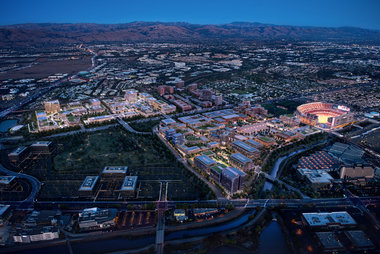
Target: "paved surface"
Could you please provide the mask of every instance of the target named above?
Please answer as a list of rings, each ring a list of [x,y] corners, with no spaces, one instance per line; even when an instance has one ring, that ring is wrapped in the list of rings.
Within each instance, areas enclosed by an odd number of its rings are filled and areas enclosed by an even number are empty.
[[[32,204],[40,190],[41,186],[41,184],[38,179],[32,176],[26,174],[20,173],[15,172],[7,169],[1,164],[0,165],[0,172],[6,175],[12,176],[16,176],[16,177],[25,179],[29,182],[30,182],[32,189],[28,197],[24,200],[19,203],[21,203],[25,205]]]
[[[43,137],[46,138],[59,137],[73,135],[81,133],[90,132],[94,132],[107,129],[113,127],[117,126],[119,124],[112,124],[108,125],[102,126],[97,127],[89,128],[88,129],[82,128],[79,130],[71,131],[62,133],[54,134],[49,136]]]
[[[136,134],[145,135],[150,135],[153,133],[149,132],[142,132],[134,130],[128,123],[123,120],[119,118],[117,118],[117,120],[121,126],[125,128],[128,131]]]

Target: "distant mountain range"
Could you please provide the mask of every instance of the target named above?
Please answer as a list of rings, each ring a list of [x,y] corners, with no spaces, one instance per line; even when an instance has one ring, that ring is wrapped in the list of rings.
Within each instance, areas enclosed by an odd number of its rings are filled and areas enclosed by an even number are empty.
[[[313,40],[336,41],[363,42],[380,42],[380,31],[351,27],[341,27],[337,28],[323,27],[311,27],[289,26],[273,25],[256,23],[238,22],[220,25],[200,25],[185,23],[139,22],[134,22],[123,24],[97,24],[89,23],[67,24],[46,23],[40,24],[25,24],[4,26],[0,26],[0,46],[17,46],[82,43],[130,42],[201,42],[212,41],[216,42],[229,41],[256,40]]]

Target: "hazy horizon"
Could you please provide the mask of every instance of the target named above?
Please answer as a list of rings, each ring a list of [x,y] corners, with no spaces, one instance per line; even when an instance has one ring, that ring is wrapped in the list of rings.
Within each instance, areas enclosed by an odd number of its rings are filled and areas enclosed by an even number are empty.
[[[112,24],[121,24],[135,22],[183,22],[202,25],[214,25],[227,24],[235,22],[243,22],[267,24],[283,26],[318,27],[353,27],[376,30],[380,30],[380,16],[377,12],[380,8],[380,1],[372,0],[363,0],[329,1],[325,0],[317,1],[307,1],[293,0],[285,2],[278,0],[263,1],[259,0],[246,1],[242,0],[232,1],[223,0],[216,2],[195,0],[191,2],[180,2],[172,0],[160,1],[147,0],[137,1],[128,1],[114,0],[106,3],[100,0],[88,1],[78,1],[70,0],[62,2],[39,0],[34,1],[18,0],[2,0],[0,4],[0,26],[30,23],[68,23],[72,24],[81,23]]]

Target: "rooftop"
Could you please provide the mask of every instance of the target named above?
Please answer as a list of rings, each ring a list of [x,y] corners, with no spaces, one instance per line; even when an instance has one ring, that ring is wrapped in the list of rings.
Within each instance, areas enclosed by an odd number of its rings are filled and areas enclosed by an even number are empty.
[[[340,211],[342,212],[334,212],[328,213],[330,212],[312,213],[304,213],[302,214],[305,219],[310,226],[327,226],[333,224],[338,224],[343,226],[346,225],[356,225],[356,221],[352,218],[350,214],[344,211]]]
[[[242,163],[246,163],[251,162],[253,161],[240,153],[234,153],[236,154],[232,154],[231,157],[237,160]]]
[[[105,174],[111,174],[115,173],[120,174],[126,174],[127,172],[128,167],[126,166],[107,166],[103,169],[102,173]]]
[[[94,187],[99,177],[97,176],[86,176],[86,177],[79,189],[81,191],[92,190]]]
[[[138,177],[139,176],[126,176],[124,180],[122,185],[121,190],[126,191],[134,191],[135,189]]]
[[[233,144],[249,152],[257,152],[259,151],[255,148],[239,140],[235,141],[234,140]]]
[[[216,163],[216,162],[207,156],[205,155],[201,155],[196,157],[194,158],[198,160],[199,160],[203,163],[207,165],[212,165]]]

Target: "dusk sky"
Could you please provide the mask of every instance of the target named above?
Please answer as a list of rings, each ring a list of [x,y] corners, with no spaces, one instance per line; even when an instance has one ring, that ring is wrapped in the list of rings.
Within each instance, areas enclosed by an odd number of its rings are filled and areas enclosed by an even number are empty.
[[[0,0],[0,25],[27,23],[125,23],[136,21],[153,21],[172,22],[181,21],[198,24],[222,24],[237,21],[257,22],[281,25],[316,26],[326,26],[330,27],[349,26],[376,29],[380,29],[380,0],[320,0],[316,1],[300,0],[218,0],[214,1],[198,0],[107,0],[66,0],[62,1],[44,0]]]

